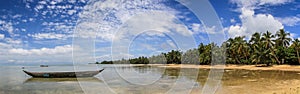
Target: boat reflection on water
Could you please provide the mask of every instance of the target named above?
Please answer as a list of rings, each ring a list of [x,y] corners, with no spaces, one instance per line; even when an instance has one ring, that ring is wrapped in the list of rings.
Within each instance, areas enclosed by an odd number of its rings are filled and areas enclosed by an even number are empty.
[[[103,81],[95,77],[88,77],[84,78],[30,78],[24,81],[24,83],[28,83],[43,82],[77,82],[81,81],[82,82],[103,82]]]

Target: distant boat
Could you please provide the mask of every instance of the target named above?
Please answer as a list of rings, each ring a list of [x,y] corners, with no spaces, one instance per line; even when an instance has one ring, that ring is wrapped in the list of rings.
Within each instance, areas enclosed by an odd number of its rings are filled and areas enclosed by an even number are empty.
[[[40,65],[40,67],[48,67],[48,65]]]
[[[96,71],[88,71],[72,72],[30,72],[23,70],[25,73],[35,78],[69,78],[84,77],[92,77],[103,71],[104,69]]]

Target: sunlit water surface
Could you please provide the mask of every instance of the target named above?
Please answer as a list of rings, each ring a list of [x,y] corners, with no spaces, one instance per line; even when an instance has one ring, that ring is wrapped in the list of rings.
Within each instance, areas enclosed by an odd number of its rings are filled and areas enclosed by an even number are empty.
[[[25,66],[25,70],[32,71],[72,71],[95,70],[105,68],[104,71],[94,77],[84,78],[32,78],[24,73],[22,70],[22,66],[0,66],[0,93],[3,94],[85,94],[115,94],[162,94],[166,93],[175,94],[173,93],[184,94],[189,93],[198,94],[202,92],[203,88],[206,84],[210,70],[206,69],[196,69],[166,68],[151,66],[141,66],[119,65],[81,65],[76,67],[72,66],[51,66],[47,67],[29,66]],[[218,86],[216,93],[221,94],[256,94],[271,93],[269,94],[278,93],[285,93],[300,94],[299,83],[300,85],[300,73],[296,72],[279,71],[245,70],[224,70],[224,73],[222,77],[222,81]],[[279,90],[286,90],[283,92]]]

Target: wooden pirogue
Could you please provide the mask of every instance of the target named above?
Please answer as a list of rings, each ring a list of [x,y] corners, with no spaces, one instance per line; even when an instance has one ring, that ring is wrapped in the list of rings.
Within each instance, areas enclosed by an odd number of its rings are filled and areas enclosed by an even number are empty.
[[[104,69],[96,71],[87,71],[71,72],[30,72],[23,70],[25,73],[35,78],[69,78],[84,77],[92,77],[103,71]]]

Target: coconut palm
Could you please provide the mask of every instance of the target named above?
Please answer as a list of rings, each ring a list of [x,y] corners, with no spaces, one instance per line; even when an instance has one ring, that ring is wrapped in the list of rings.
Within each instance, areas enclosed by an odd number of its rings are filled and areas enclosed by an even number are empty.
[[[275,50],[274,45],[274,44],[272,39],[276,36],[273,35],[268,31],[265,33],[263,33],[262,40],[263,43],[262,46],[265,50],[270,50],[271,52],[267,55],[269,56],[270,55],[274,57],[278,64],[280,64],[280,62],[278,58],[275,53],[276,48]],[[268,57],[269,59],[273,59],[274,58]]]
[[[280,29],[276,34],[277,38],[275,41],[276,41],[276,46],[281,46],[286,48],[289,44],[291,40],[292,39],[287,36],[290,36],[290,33],[285,32],[285,30],[284,29]]]
[[[262,41],[261,34],[257,32],[253,34],[249,42],[251,46],[251,53],[252,53],[250,58],[252,61],[250,62],[254,63],[255,62],[256,66],[258,62],[259,64],[263,58],[264,53],[263,49],[264,50],[262,47],[262,43],[261,39]]]
[[[261,42],[261,34],[257,32],[253,34],[249,42],[251,43],[249,44],[257,44]]]
[[[261,47],[258,45],[254,45],[253,54],[252,52],[251,58],[252,62],[255,62],[255,66],[256,65],[262,61],[263,61],[268,65],[269,65],[268,61],[270,61],[270,60],[268,60],[266,59],[271,57],[271,55],[270,57],[271,50],[269,49],[265,49]],[[271,62],[272,60],[273,62],[272,58],[271,59]]]
[[[277,39],[275,40],[276,46],[275,44],[276,49],[279,49],[276,51],[276,55],[283,61],[280,63],[284,63],[285,58],[286,60],[287,52],[286,54],[287,47],[289,44],[291,40],[291,38],[289,38],[290,34],[290,33],[285,32],[285,31],[284,29],[280,29],[280,30],[276,32],[276,35]]]
[[[233,46],[234,40],[231,38],[229,38],[226,42],[226,47],[227,51],[226,49],[227,56],[227,60],[226,61],[230,63],[236,63],[237,62],[235,58],[235,54],[236,56],[235,51],[233,48]]]
[[[203,43],[200,43],[199,47],[198,45],[199,58],[199,62],[201,63],[199,64],[204,63],[205,58],[206,58],[205,54],[206,48],[205,50],[205,45]]]
[[[299,51],[300,47],[298,46],[300,46],[300,42],[299,39],[296,39],[292,42],[294,43],[290,46],[295,49],[297,55],[298,63],[300,64]]]
[[[244,40],[245,36],[237,36],[239,37],[235,37],[233,40],[229,40],[232,42],[230,46],[231,46],[231,49],[234,54],[233,55],[234,58],[237,63],[242,64],[241,59],[244,57],[245,49],[247,49],[246,46],[247,46],[246,44],[246,40]],[[244,58],[247,59],[247,57]]]

